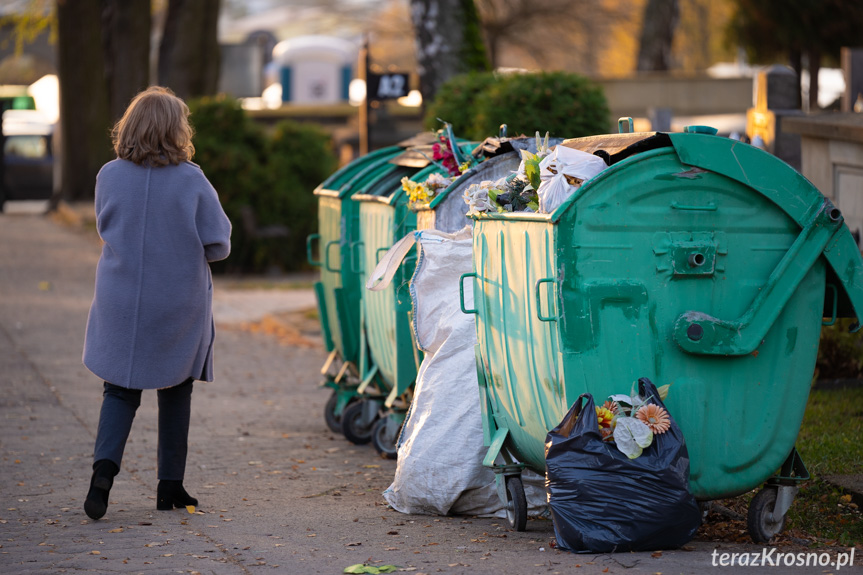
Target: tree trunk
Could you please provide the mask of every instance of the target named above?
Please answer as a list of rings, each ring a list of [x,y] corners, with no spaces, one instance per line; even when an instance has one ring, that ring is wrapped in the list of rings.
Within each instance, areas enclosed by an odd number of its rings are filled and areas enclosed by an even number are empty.
[[[105,57],[105,76],[108,83],[111,115],[114,122],[121,117],[132,98],[149,85],[149,60],[151,25],[150,0],[103,0],[103,42]]]
[[[821,55],[820,51],[817,47],[813,46],[807,51],[808,57],[808,66],[810,82],[809,83],[809,104],[808,113],[814,113],[821,110],[818,103],[819,85],[819,75],[821,64]]]
[[[802,72],[803,68],[802,61],[802,51],[798,48],[791,48],[789,51],[789,62],[791,67],[797,75],[798,83],[798,87],[796,101],[796,109],[802,109],[802,91],[803,87],[802,80]]]
[[[159,52],[158,76],[160,84],[171,88],[177,96],[186,99],[215,94],[218,86],[220,59],[217,30],[220,0],[170,0]]]
[[[674,34],[679,21],[679,7],[678,0],[648,0],[645,7],[637,65],[637,71],[665,71],[670,69],[672,65],[672,60],[671,56]]]
[[[418,70],[420,78],[420,90],[424,102],[430,102],[442,84],[455,75],[469,71],[472,65],[476,68],[475,58],[471,51],[472,47],[466,45],[470,40],[466,31],[470,18],[476,19],[475,10],[466,4],[469,0],[410,0],[412,21],[416,39]]]
[[[61,200],[71,201],[84,200],[93,197],[96,176],[102,165],[113,157],[109,133],[111,118],[107,84],[103,73],[102,20],[102,3],[98,0],[57,0],[57,63],[60,86],[60,160],[62,177],[58,196],[51,201],[54,206]]]

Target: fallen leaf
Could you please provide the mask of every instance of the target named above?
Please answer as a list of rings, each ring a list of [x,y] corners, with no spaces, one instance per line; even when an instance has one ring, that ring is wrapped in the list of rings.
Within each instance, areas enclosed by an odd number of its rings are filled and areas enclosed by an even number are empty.
[[[358,546],[362,545],[362,543],[360,542],[350,542],[344,545],[347,547]]]
[[[194,505],[187,505],[185,508],[189,514],[194,514],[196,511],[196,509]]]
[[[662,551],[656,551],[652,553],[651,556],[655,558],[659,558],[662,557]]]
[[[89,554],[96,555],[100,555],[101,553],[101,552],[97,550],[94,550],[89,553]]]
[[[106,532],[111,533],[121,533],[125,530],[122,528],[115,528],[117,529],[112,529]]]

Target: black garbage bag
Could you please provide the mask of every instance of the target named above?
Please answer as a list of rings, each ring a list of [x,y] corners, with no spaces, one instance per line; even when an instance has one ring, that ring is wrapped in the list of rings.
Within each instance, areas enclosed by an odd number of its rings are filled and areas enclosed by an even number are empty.
[[[692,539],[701,523],[701,514],[697,502],[689,490],[689,458],[682,433],[672,417],[669,430],[655,436],[653,441],[636,459],[630,459],[613,443],[603,441],[598,426],[594,401],[590,394],[582,394],[559,425],[548,433],[546,441],[546,486],[558,546],[574,552],[613,552],[658,550],[678,548]],[[641,397],[651,397],[648,402],[664,407],[655,386],[645,377],[638,381]]]

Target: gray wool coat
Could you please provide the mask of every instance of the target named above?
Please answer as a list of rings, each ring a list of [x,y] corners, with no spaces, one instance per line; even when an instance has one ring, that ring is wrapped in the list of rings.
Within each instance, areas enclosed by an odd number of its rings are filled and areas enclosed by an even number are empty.
[[[220,204],[217,193],[198,166],[190,162],[162,167],[140,166],[126,160],[117,159],[106,164],[98,174],[95,192],[96,227],[104,243],[96,274],[95,293],[87,323],[83,359],[84,365],[98,377],[115,385],[135,389],[156,389],[174,386],[189,378],[207,381],[213,380],[213,347],[215,332],[212,310],[212,277],[208,262],[221,260],[229,256],[231,224]]]

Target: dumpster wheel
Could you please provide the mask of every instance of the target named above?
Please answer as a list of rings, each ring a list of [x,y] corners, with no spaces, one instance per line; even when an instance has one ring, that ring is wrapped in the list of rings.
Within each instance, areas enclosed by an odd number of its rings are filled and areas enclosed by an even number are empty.
[[[384,458],[393,460],[397,459],[397,448],[396,441],[398,437],[398,431],[393,438],[387,438],[387,424],[388,418],[385,417],[377,420],[372,428],[371,436],[373,445],[376,451]]]
[[[522,481],[520,477],[515,475],[506,477],[507,500],[506,505],[506,515],[511,527],[517,531],[525,531],[527,520],[527,506],[525,493]]]
[[[338,391],[334,390],[327,402],[324,408],[324,416],[327,427],[334,433],[342,433],[342,429],[341,416],[335,414],[335,411],[338,399]]]
[[[364,420],[364,406],[368,400],[361,400],[350,404],[344,411],[342,415],[341,430],[345,437],[351,442],[357,445],[363,445],[369,443],[372,439],[372,429],[374,420],[365,424]]]
[[[773,512],[777,499],[777,487],[765,487],[755,495],[749,505],[747,516],[747,523],[749,534],[755,543],[767,543],[776,535],[781,532],[784,526],[786,516],[784,514],[778,519],[774,517]]]

